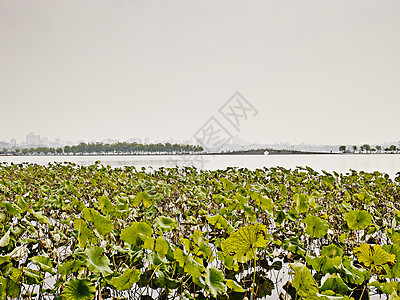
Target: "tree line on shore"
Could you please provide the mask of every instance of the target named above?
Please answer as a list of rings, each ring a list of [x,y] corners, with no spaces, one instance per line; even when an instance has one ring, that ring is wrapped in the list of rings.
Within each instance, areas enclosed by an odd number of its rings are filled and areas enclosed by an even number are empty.
[[[355,153],[359,152],[364,153],[374,153],[391,152],[389,153],[398,152],[400,149],[396,145],[392,145],[388,147],[382,147],[381,145],[377,145],[374,147],[368,144],[364,144],[360,146],[359,147],[355,145],[351,146],[347,146],[343,145],[339,146],[339,151],[343,153]]]
[[[24,155],[31,154],[56,154],[60,155],[65,154],[74,154],[72,155],[81,154],[135,154],[158,153],[188,153],[204,151],[204,148],[200,146],[180,144],[163,143],[151,144],[146,144],[122,142],[111,144],[104,144],[99,142],[95,143],[85,143],[83,142],[77,145],[60,147],[43,147],[45,146],[17,149],[10,150],[6,148],[0,150],[0,154],[20,154]]]

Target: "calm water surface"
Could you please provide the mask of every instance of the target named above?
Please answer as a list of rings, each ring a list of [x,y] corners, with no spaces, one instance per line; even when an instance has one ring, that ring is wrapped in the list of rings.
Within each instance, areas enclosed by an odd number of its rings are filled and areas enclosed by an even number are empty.
[[[41,165],[46,165],[52,162],[62,162],[66,161],[75,163],[81,165],[90,165],[99,160],[104,165],[111,165],[112,167],[135,166],[137,169],[143,167],[156,169],[161,167],[188,166],[193,165],[198,168],[211,170],[222,169],[229,167],[234,167],[247,168],[252,170],[265,167],[269,168],[279,166],[292,169],[298,166],[308,166],[317,171],[324,170],[330,172],[335,171],[341,173],[345,173],[352,169],[358,171],[364,171],[369,172],[378,171],[389,174],[393,179],[398,171],[400,173],[400,155],[394,154],[347,154],[343,155],[339,154],[328,154],[324,155],[219,155],[215,156],[207,155],[188,155],[184,156],[154,155],[140,155],[90,156],[0,156],[0,162],[17,163],[25,162],[34,163]]]

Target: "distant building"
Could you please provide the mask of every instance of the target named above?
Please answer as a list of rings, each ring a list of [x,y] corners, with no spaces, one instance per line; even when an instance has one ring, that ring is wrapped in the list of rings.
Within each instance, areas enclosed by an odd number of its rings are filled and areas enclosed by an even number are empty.
[[[105,139],[103,139],[102,141],[103,143],[112,144],[120,142],[118,141],[120,140],[109,138]]]
[[[45,146],[49,146],[49,142],[47,137],[42,137],[40,140],[40,144]]]
[[[13,147],[15,147],[17,143],[16,144],[16,139],[14,138],[12,138],[10,142],[10,145]]]
[[[26,137],[26,145],[36,145],[37,143],[37,138],[38,136],[33,133],[29,133]],[[39,138],[40,140],[40,135]]]
[[[134,143],[143,144],[142,141],[142,139],[140,138],[130,138],[132,139],[128,139],[127,142],[130,143]]]

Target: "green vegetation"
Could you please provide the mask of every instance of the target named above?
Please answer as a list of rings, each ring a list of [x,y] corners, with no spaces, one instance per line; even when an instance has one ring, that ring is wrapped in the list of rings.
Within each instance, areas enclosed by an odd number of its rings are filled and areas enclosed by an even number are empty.
[[[364,153],[377,153],[375,152],[383,153],[381,152],[388,153],[398,153],[399,149],[396,145],[391,145],[390,147],[384,148],[383,149],[381,145],[376,145],[375,147],[371,147],[368,143],[363,145],[359,147],[359,152]],[[357,152],[358,148],[356,145],[354,145],[350,147],[346,147],[345,145],[341,145],[340,147],[339,145],[339,151],[343,153],[349,153],[353,152],[353,153]]]
[[[286,169],[282,168],[252,170],[231,168],[215,171],[202,171],[192,167],[151,170],[137,170],[133,167],[115,168],[98,164],[86,167],[68,163],[43,166],[28,164],[0,165],[0,299],[31,299],[39,294],[50,299],[105,299],[110,296],[119,299],[245,299],[260,299],[269,295],[283,299],[364,299],[373,294],[382,294],[391,299],[400,299],[400,177],[393,179],[378,172],[370,173],[351,171],[346,174],[319,173],[309,168]]]
[[[121,142],[112,144],[94,143],[83,143],[83,142],[78,145],[53,148],[55,147],[43,147],[16,149],[12,151],[8,151],[5,147],[0,153],[4,154],[9,153],[17,154],[20,153],[25,155],[30,154],[97,154],[132,154],[155,153],[188,153],[204,151],[204,148],[200,146],[177,144],[163,143],[153,144],[145,144]]]

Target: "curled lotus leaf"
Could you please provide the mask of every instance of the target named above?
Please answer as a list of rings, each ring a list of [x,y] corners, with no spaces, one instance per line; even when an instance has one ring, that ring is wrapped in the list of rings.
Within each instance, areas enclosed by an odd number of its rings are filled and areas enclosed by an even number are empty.
[[[231,279],[229,279],[226,281],[226,285],[234,292],[237,292],[242,293],[246,291],[235,281]]]
[[[295,194],[293,198],[296,206],[296,211],[299,213],[304,213],[308,211],[309,207],[308,203],[309,201],[307,195],[301,194]]]
[[[133,222],[130,226],[121,231],[121,239],[126,242],[132,245],[136,245],[140,240],[144,242],[145,240],[153,234],[153,230],[152,229],[147,223],[141,222]]]
[[[367,285],[372,286],[374,286],[375,287],[384,293],[390,295],[394,294],[392,293],[400,294],[400,282],[396,281],[388,282],[382,282],[374,281],[372,282]]]
[[[8,230],[0,240],[0,247],[4,247],[8,245],[10,241],[10,230]]]
[[[322,278],[321,282],[322,284],[320,288],[321,291],[329,291],[327,290],[333,291],[337,294],[346,294],[350,289],[345,283],[341,277],[337,274],[327,274]]]
[[[195,279],[200,277],[201,276],[204,269],[203,265],[201,264],[193,258],[188,255],[186,255],[182,249],[176,248],[173,255],[174,255],[174,259],[177,261],[180,266],[184,268],[184,271],[190,275]]]
[[[87,256],[86,264],[91,272],[104,274],[102,275],[106,276],[112,274],[112,270],[110,268],[110,262],[107,256],[103,255],[104,251],[104,249],[100,247],[96,246],[94,246],[94,247],[87,248],[85,252]]]
[[[290,264],[291,268],[294,270],[295,274],[293,280],[293,286],[295,287],[298,294],[303,297],[308,297],[314,295],[319,292],[318,286],[309,269],[304,265],[300,263],[292,263],[294,264]]]
[[[127,290],[131,289],[134,283],[138,282],[142,273],[140,270],[136,269],[129,269],[129,268],[124,271],[122,275],[115,277],[112,278],[110,283],[118,290]]]
[[[385,275],[389,278],[400,278],[400,246],[397,244],[393,244],[391,245],[384,245],[383,248],[385,250],[389,253],[395,255],[395,262],[394,266],[384,265],[387,275]]]
[[[55,275],[55,271],[54,271],[52,263],[50,257],[36,256],[31,259],[31,260],[43,270],[43,271],[48,272],[53,275]]]
[[[216,267],[206,268],[205,282],[208,287],[210,290],[211,294],[215,297],[219,294],[225,293],[227,289],[227,287],[225,284],[225,277],[222,271],[215,268]]]
[[[214,215],[216,216],[207,216],[206,218],[209,223],[217,228],[217,229],[221,229],[225,228],[229,233],[235,230],[234,229],[232,226],[223,216],[219,215]]]
[[[157,217],[154,222],[155,226],[163,231],[170,231],[176,228],[177,226],[177,222],[173,219],[169,217],[161,216],[159,217]]]

